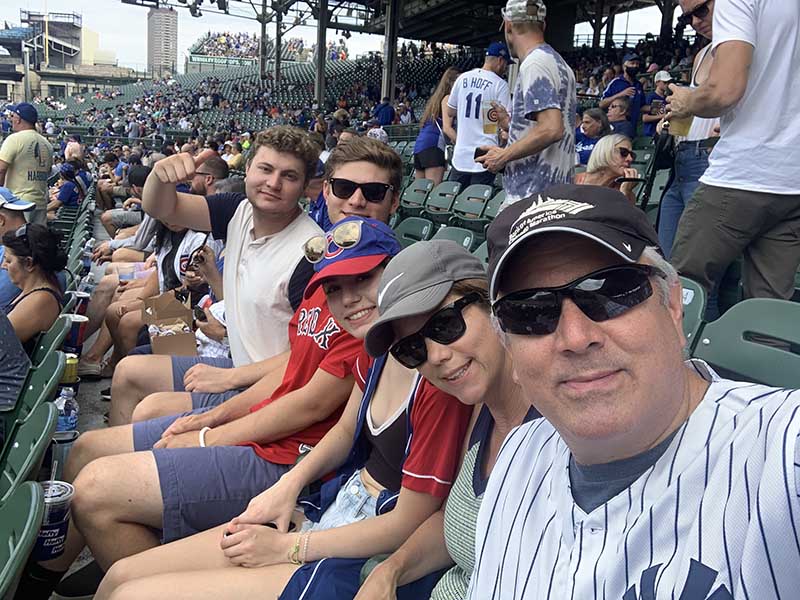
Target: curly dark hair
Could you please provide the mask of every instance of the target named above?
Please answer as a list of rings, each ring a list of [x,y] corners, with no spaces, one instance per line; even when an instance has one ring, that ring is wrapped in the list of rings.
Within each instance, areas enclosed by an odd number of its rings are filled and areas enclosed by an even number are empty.
[[[311,140],[307,132],[293,126],[277,126],[260,132],[256,136],[253,144],[249,150],[248,166],[255,156],[259,148],[263,146],[269,147],[278,152],[292,155],[301,161],[305,167],[304,179],[306,184],[311,179],[316,171],[317,163],[319,159],[320,149]]]
[[[43,225],[35,224],[27,224],[14,231],[7,231],[2,238],[3,245],[15,255],[22,258],[31,257],[34,266],[38,266],[53,283],[57,284],[56,274],[64,269],[67,263],[67,256],[59,246],[60,236]]]

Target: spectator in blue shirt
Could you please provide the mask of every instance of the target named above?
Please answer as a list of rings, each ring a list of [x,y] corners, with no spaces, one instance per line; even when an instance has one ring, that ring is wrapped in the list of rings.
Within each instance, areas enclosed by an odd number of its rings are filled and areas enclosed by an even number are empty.
[[[35,209],[35,204],[20,199],[5,187],[0,187],[0,240],[5,232],[15,231],[26,224],[25,212]],[[6,270],[0,268],[0,307],[6,306],[20,293],[20,289],[12,283]],[[0,265],[5,253],[4,247],[0,242]]]
[[[381,103],[376,106],[373,112],[373,117],[378,120],[378,124],[382,127],[393,124],[395,117],[395,111],[390,102],[388,97],[384,97]]]
[[[657,123],[661,120],[664,115],[664,109],[666,102],[666,97],[667,87],[672,80],[670,74],[666,71],[658,71],[654,78],[655,90],[647,94],[645,104],[642,108],[642,118],[644,125],[643,132],[645,136],[651,137],[655,136]]]
[[[612,80],[604,91],[599,107],[607,110],[616,99],[627,98],[630,104],[630,108],[628,117],[633,126],[634,131],[638,123],[641,109],[645,102],[643,89],[638,79],[641,63],[640,57],[634,53],[625,54],[623,66],[623,74]]]
[[[581,122],[579,126],[576,130],[576,148],[577,164],[582,165],[587,165],[591,154],[596,144],[602,137],[611,133],[611,127],[605,113],[600,108],[592,108],[584,111],[581,118]]]
[[[635,125],[629,120],[630,110],[630,102],[627,97],[622,96],[612,101],[608,108],[608,112],[607,117],[614,133],[618,133],[626,136],[632,139],[636,136]]]
[[[63,163],[60,167],[60,175],[63,181],[59,189],[57,197],[48,203],[48,212],[53,212],[62,206],[76,207],[85,198],[92,183],[92,178],[90,174],[82,168],[80,161],[73,160]]]
[[[0,129],[4,133],[9,133],[12,128],[11,123],[4,113],[0,118]]]

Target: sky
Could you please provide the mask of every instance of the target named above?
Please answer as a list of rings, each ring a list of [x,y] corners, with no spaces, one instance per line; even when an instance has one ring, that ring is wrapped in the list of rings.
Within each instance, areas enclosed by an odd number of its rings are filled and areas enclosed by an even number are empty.
[[[146,66],[146,48],[147,8],[123,4],[118,0],[0,0],[0,25],[5,21],[12,25],[19,25],[21,9],[36,12],[73,12],[82,15],[84,26],[100,33],[100,45],[102,49],[115,51],[119,65],[144,70]],[[239,31],[260,32],[260,26],[257,21],[205,12],[202,18],[193,18],[186,9],[179,10],[178,33],[178,63],[181,71],[189,47],[208,31]],[[616,20],[615,33],[622,34],[627,30],[630,34],[658,33],[660,22],[660,14],[656,6],[619,16]],[[374,35],[354,34],[347,43],[351,56],[381,49],[382,36]],[[287,36],[292,37],[301,37],[309,44],[314,42],[316,35],[313,27],[296,27]],[[591,34],[591,29],[588,23],[576,26],[576,33]],[[236,13],[244,12],[248,7],[237,4]],[[274,37],[274,25],[268,25],[268,36]],[[335,32],[329,31],[328,39],[338,39]]]

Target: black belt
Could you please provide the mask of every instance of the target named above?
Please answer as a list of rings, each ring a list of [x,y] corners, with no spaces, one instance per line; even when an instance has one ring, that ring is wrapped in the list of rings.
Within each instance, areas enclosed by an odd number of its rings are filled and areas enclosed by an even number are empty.
[[[678,144],[678,149],[691,147],[700,149],[701,148],[712,148],[719,141],[719,137],[712,137],[701,140],[687,141],[683,141]]]

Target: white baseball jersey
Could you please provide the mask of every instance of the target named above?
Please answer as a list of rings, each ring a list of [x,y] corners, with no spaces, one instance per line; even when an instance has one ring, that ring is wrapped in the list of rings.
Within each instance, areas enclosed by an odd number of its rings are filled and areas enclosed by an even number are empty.
[[[497,134],[484,134],[484,122],[482,106],[494,101],[508,109],[510,105],[510,96],[508,83],[493,72],[482,69],[474,69],[460,75],[453,85],[448,101],[448,106],[457,111],[456,122],[457,137],[452,160],[453,167],[462,172],[485,172],[484,166],[474,160],[475,149],[482,146],[496,146],[498,142]]]
[[[706,395],[657,462],[624,491],[586,515],[573,501],[568,470],[570,451],[553,427],[544,418],[518,427],[506,439],[492,473],[478,517],[475,566],[469,593],[470,600],[600,600],[672,600],[787,599],[800,597],[800,500],[798,496],[797,437],[800,430],[800,395],[796,391],[721,379],[700,361],[690,361],[698,372],[711,382]]]

